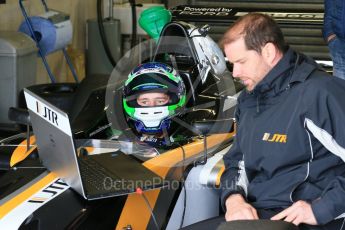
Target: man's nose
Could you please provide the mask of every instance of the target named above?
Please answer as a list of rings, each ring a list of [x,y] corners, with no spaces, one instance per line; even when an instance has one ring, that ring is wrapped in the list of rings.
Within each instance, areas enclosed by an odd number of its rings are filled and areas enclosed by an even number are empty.
[[[236,77],[240,77],[241,73],[241,69],[240,69],[239,65],[235,64],[233,64],[233,72],[232,73],[233,77],[238,78]]]
[[[151,100],[147,103],[149,103],[148,106],[152,106],[150,107],[155,106],[156,106],[156,102],[153,100]]]

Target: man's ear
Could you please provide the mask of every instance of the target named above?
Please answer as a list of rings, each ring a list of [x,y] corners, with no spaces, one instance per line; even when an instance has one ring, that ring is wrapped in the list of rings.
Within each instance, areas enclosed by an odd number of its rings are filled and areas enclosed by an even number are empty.
[[[266,63],[272,67],[277,63],[278,56],[278,50],[274,44],[269,42],[267,43],[266,43],[262,49],[262,55],[266,62]]]

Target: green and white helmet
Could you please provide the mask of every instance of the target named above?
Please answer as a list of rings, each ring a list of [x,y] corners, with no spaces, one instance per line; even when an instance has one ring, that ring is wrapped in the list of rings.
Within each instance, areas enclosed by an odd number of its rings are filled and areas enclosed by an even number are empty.
[[[124,87],[123,94],[123,107],[127,118],[134,126],[137,132],[141,133],[152,134],[162,133],[164,130],[168,130],[170,127],[172,117],[180,114],[186,103],[186,91],[184,82],[175,69],[165,64],[156,62],[151,62],[142,64],[135,68],[129,75]],[[144,93],[158,93],[156,92],[167,94],[169,99],[167,103],[163,105],[153,106],[147,106],[139,105],[137,98]]]

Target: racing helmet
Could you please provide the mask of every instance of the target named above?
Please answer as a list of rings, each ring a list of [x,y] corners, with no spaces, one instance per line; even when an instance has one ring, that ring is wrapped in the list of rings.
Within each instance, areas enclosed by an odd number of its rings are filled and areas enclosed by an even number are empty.
[[[172,117],[180,115],[186,103],[186,91],[184,83],[177,71],[171,67],[163,63],[155,62],[150,62],[139,65],[129,75],[125,83],[123,91],[123,108],[128,121],[134,125],[135,129],[138,133],[153,134],[163,133],[163,130],[168,130],[170,127]],[[147,106],[139,105],[138,100],[137,102],[138,97],[144,93],[158,93],[156,92],[167,94],[169,99],[167,103],[163,105],[153,106]]]

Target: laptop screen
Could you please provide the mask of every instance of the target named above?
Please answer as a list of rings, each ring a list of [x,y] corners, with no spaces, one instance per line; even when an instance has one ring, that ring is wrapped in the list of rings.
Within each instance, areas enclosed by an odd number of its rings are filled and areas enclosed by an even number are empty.
[[[126,181],[126,184],[131,184],[135,185],[140,184],[145,186],[141,187],[142,191],[163,187],[164,183],[163,179],[156,174],[145,167],[136,160],[120,151],[111,151],[107,153],[80,158],[77,157],[75,145],[68,116],[66,113],[28,90],[24,89],[25,96],[28,107],[33,130],[35,134],[39,157],[45,167],[56,174],[75,190],[87,199],[98,199],[112,196],[123,195],[135,192],[135,187],[124,186],[112,188],[111,192],[103,186],[107,178],[116,181],[120,180]],[[95,160],[98,166],[92,167],[85,165],[86,160]],[[97,179],[98,185],[102,185],[103,189],[92,184]],[[103,174],[104,171],[100,172],[99,168],[103,168],[107,173]],[[92,178],[89,176],[95,176],[95,172],[98,177]]]
[[[44,166],[51,171],[55,173],[74,189],[83,194],[84,193],[80,176],[72,133],[70,123],[67,114],[58,108],[26,89],[24,89],[25,96],[30,115],[33,131],[36,137],[36,140],[39,156]]]

